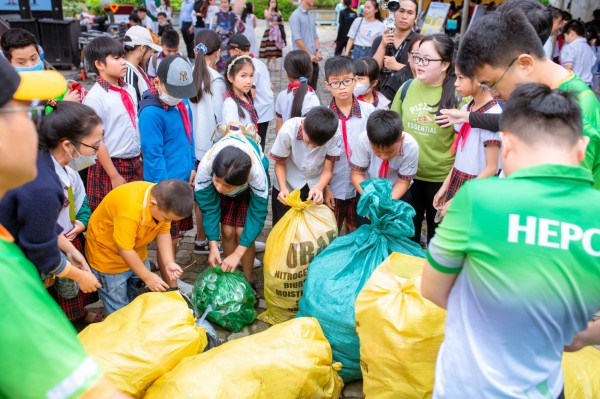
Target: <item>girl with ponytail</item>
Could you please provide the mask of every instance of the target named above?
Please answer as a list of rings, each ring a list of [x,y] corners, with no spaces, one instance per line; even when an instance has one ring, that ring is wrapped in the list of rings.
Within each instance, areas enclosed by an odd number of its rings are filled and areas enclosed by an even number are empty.
[[[313,90],[308,84],[311,78],[313,70],[312,62],[309,55],[305,52],[301,50],[295,50],[288,53],[284,60],[284,67],[289,83],[287,89],[279,93],[276,100],[275,110],[276,114],[276,124],[275,131],[277,133],[284,122],[293,117],[299,117],[304,116],[314,107],[320,105],[320,102]]]

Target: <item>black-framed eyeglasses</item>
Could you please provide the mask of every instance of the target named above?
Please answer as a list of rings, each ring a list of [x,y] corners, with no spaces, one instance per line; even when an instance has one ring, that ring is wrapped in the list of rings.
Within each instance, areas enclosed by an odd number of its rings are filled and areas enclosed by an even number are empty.
[[[338,89],[343,86],[344,87],[350,86],[354,81],[355,81],[356,77],[351,77],[353,78],[348,78],[341,81],[331,82],[326,82],[330,87],[334,89]]]
[[[444,61],[441,59],[433,59],[425,58],[415,55],[413,55],[413,60],[414,64],[417,64],[422,63],[423,66],[428,66],[431,61]]]
[[[493,85],[489,86],[485,84],[481,83],[480,82],[480,87],[481,87],[491,93],[494,97],[498,97],[499,95],[498,91],[495,89],[500,82],[505,76],[516,61],[518,58],[517,56],[516,58],[512,60],[504,72],[500,77]]]
[[[70,140],[71,142],[79,144],[89,148],[92,149],[97,152],[99,149],[103,140],[100,140],[97,146],[94,146],[86,144],[80,141],[74,140]]]
[[[23,112],[27,112],[28,117],[32,120],[37,128],[39,128],[45,115],[45,107],[40,105],[41,106],[16,107],[0,108],[0,113]]]

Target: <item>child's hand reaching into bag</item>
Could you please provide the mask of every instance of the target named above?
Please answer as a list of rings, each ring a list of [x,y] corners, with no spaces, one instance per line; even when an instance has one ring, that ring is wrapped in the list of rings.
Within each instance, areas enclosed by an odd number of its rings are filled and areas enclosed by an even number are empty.
[[[322,190],[315,186],[310,191],[307,198],[309,200],[313,200],[315,205],[320,205],[323,203],[324,199],[323,192]]]

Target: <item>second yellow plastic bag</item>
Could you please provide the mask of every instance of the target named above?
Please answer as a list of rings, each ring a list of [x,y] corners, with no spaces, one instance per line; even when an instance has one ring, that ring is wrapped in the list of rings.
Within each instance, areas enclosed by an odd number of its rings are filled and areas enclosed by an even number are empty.
[[[593,347],[585,347],[579,351],[570,353],[564,353],[562,363],[563,373],[565,384],[565,398],[584,399],[596,399],[600,398],[600,350]]]
[[[158,378],[173,368],[184,358],[198,354],[207,346],[207,340],[204,328],[196,327],[194,318],[185,301],[178,291],[162,293],[158,292],[147,293],[139,296],[127,306],[111,314],[102,322],[90,325],[79,334],[79,338],[88,353],[95,359],[106,374],[122,391],[137,398],[141,397],[148,386]]]
[[[360,359],[365,397],[369,399],[412,399],[431,398],[433,390],[436,358],[444,336],[445,311],[422,297],[420,293],[420,284],[424,261],[423,259],[393,252],[374,272],[358,296],[356,302],[356,328],[360,342]]]
[[[277,325],[261,333],[234,340],[206,352],[183,360],[179,365],[159,379],[148,389],[145,399],[242,399],[246,398],[259,399],[322,399],[339,398],[344,385],[336,370],[340,369],[340,363],[332,364],[332,350],[315,318],[298,318]]]
[[[286,197],[286,204],[291,208],[273,228],[267,239],[264,260],[264,292],[268,310],[259,315],[259,319],[270,324],[276,324],[289,320],[296,315],[309,265],[316,255],[326,248],[338,234],[336,220],[332,211],[325,205],[313,205],[313,201],[300,201],[300,190],[295,190]]]

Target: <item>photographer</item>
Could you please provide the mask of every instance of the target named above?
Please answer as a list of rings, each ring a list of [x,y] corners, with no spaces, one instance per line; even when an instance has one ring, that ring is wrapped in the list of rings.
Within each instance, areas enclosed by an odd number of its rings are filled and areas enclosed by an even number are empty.
[[[385,80],[393,73],[399,71],[407,65],[408,57],[408,44],[412,39],[415,34],[413,28],[416,22],[418,6],[416,0],[401,0],[398,9],[394,14],[395,24],[394,32],[387,31],[384,35],[375,39],[373,43],[372,50],[373,57],[377,62],[382,70],[381,75],[381,86],[385,85]],[[393,9],[393,3],[395,2],[397,8],[398,0],[390,0],[387,7]],[[393,44],[393,49],[388,50],[388,44]]]

